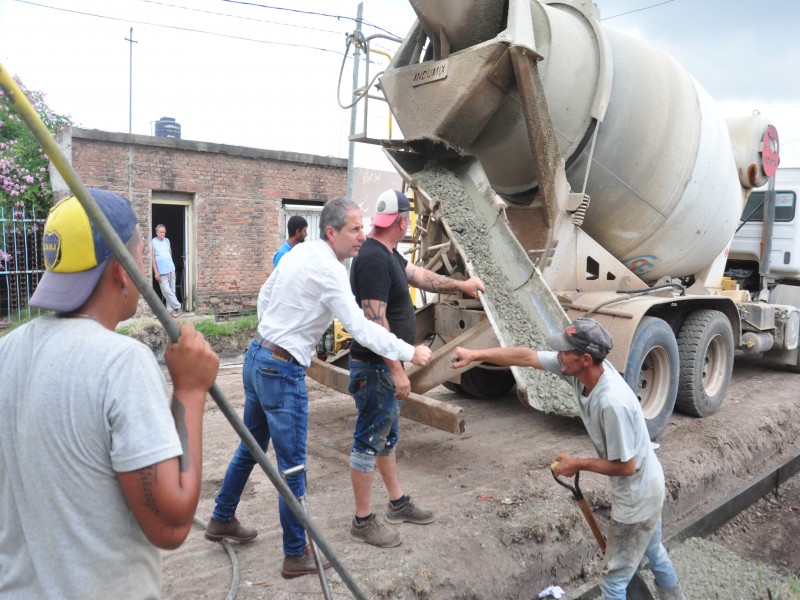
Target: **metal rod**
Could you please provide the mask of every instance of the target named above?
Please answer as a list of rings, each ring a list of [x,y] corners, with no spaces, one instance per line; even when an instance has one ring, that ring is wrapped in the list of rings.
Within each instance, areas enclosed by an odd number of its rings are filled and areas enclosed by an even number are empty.
[[[129,134],[132,134],[132,57],[133,43],[137,43],[139,42],[133,39],[133,29],[134,28],[130,27],[130,38],[125,38],[125,40],[129,42],[130,49],[129,54]]]
[[[141,294],[165,329],[171,341],[176,342],[180,334],[177,323],[171,317],[120,238],[94,200],[38,115],[22,91],[4,67],[0,63],[0,84],[17,112],[37,139],[52,162],[56,167],[117,259],[121,263]],[[215,383],[209,393],[252,455],[264,471],[293,513],[327,556],[333,567],[356,598],[366,600],[365,596],[351,576],[337,558],[317,527],[304,511],[300,503],[278,473],[232,406]]]
[[[348,145],[348,163],[347,168],[346,199],[353,201],[355,144],[351,138]],[[358,78],[360,54],[360,49],[358,43],[355,43],[354,54],[354,63],[352,81],[352,87],[355,89],[358,85]],[[357,117],[357,106],[355,102],[351,108],[350,121],[350,137],[354,136]],[[363,2],[360,2],[357,7],[356,32],[360,33],[363,19]],[[354,93],[351,99],[353,100]]]
[[[312,538],[310,544],[310,551],[317,569],[323,595],[326,600],[332,600],[332,595],[325,571],[323,561],[316,544]],[[286,482],[287,478],[294,475],[302,474],[304,483],[304,487],[306,490],[306,494],[299,498],[301,505],[307,514],[307,505],[306,498],[308,485],[307,478],[307,470],[305,464],[302,464],[286,469],[281,472],[284,481]]]

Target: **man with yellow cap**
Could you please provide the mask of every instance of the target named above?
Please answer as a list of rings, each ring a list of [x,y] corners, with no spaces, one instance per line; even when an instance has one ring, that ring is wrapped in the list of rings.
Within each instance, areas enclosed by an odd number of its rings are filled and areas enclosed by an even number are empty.
[[[30,301],[31,306],[52,311],[0,337],[0,362],[4,369],[0,408],[0,597],[29,598],[59,597],[70,598],[160,598],[161,564],[159,548],[176,549],[188,535],[199,497],[202,459],[202,416],[206,394],[215,379],[220,360],[190,323],[182,326],[179,342],[169,345],[165,357],[174,388],[171,408],[167,397],[164,377],[151,351],[141,343],[113,331],[119,322],[133,316],[140,296],[127,272],[114,256],[75,196],[54,205],[45,224],[43,243],[46,270]],[[90,190],[91,195],[142,270],[143,239],[129,202],[108,191]]]

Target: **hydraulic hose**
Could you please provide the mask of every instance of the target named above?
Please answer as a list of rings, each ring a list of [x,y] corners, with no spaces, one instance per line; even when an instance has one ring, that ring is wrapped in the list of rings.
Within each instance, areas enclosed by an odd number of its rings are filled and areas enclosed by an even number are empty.
[[[651,288],[647,288],[632,290],[619,290],[616,292],[619,296],[608,299],[593,306],[586,312],[584,316],[590,316],[602,308],[611,304],[624,301],[634,297],[646,295],[665,289],[672,288],[681,290],[680,296],[684,296],[686,291],[685,287],[681,284],[671,282],[654,286]]]
[[[222,545],[228,555],[231,562],[232,572],[232,578],[228,593],[225,600],[235,600],[240,580],[240,571],[239,564],[232,546],[228,540],[224,539],[223,538]],[[196,516],[193,519],[193,523],[206,531],[208,525],[205,521]]]
[[[8,71],[0,63],[0,86],[6,94],[15,110],[27,125],[84,209],[90,219],[134,283],[141,294],[166,331],[170,340],[174,343],[179,339],[180,331],[175,320],[171,317],[120,238],[92,197],[31,104]],[[360,600],[367,600],[365,596],[349,573],[340,562],[323,536],[286,483],[282,479],[241,419],[215,382],[209,393],[256,461],[264,471],[293,513],[328,558],[331,564],[355,597]]]

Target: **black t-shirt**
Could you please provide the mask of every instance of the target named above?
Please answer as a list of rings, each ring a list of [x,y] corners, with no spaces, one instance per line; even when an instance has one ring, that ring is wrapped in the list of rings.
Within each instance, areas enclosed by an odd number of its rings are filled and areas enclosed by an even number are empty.
[[[413,345],[416,333],[415,310],[410,297],[405,269],[408,262],[395,250],[390,251],[383,243],[369,237],[362,245],[358,254],[352,262],[350,273],[351,288],[360,307],[363,298],[387,302],[386,315],[392,334]],[[383,363],[383,358],[358,343],[354,340],[350,349],[351,355],[358,360],[379,363]]]

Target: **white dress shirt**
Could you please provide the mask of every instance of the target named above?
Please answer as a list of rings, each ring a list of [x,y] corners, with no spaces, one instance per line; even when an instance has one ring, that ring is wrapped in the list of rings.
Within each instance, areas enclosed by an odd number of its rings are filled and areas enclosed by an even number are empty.
[[[367,319],[353,296],[345,267],[337,258],[333,250],[325,241],[316,240],[299,244],[283,257],[260,290],[257,306],[259,323],[258,332],[265,339],[287,350],[303,366],[308,367],[314,349],[322,334],[335,316],[358,342],[380,355],[390,359],[410,361],[414,354],[414,347],[396,337],[383,327]]]

